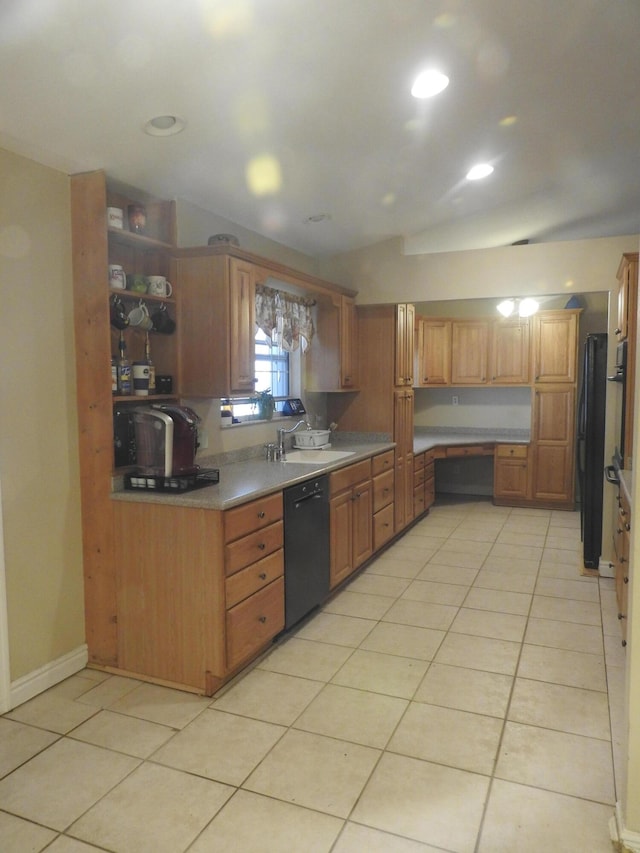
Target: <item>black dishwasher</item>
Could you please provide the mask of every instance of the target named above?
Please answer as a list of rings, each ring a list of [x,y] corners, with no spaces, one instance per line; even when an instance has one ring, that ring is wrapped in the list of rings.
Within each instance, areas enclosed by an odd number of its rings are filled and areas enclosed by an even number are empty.
[[[285,629],[292,627],[315,607],[325,600],[329,592],[329,510],[328,475],[321,475],[284,490],[284,552],[285,604]]]

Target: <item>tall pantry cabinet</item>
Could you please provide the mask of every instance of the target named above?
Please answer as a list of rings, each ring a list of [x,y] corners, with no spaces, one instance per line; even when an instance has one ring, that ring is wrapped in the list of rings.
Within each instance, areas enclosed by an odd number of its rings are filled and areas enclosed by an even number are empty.
[[[394,489],[394,532],[398,533],[413,520],[413,422],[414,400],[413,383],[415,310],[413,305],[404,303],[397,305],[377,305],[357,306],[358,332],[359,394],[328,395],[327,408],[329,420],[337,422],[340,430],[388,433],[396,443],[394,464],[395,468]]]

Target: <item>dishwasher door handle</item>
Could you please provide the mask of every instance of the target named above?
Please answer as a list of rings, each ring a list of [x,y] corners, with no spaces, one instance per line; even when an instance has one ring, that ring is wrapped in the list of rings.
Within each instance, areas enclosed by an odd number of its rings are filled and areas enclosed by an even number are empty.
[[[321,491],[317,491],[301,498],[294,503],[294,509],[298,509],[302,505],[311,500],[322,500],[325,494]]]

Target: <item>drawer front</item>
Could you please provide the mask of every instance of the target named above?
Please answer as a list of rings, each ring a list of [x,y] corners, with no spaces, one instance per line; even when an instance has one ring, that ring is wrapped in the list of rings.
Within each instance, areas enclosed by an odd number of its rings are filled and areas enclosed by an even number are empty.
[[[330,474],[330,495],[332,496],[370,478],[371,476],[371,460],[367,459],[362,461],[338,470]]]
[[[424,467],[417,470],[414,467],[414,489],[420,486],[425,482],[426,473]]]
[[[425,467],[433,466],[434,461],[435,457],[435,450],[428,450],[430,451],[425,451],[424,456],[424,461]]]
[[[225,543],[231,542],[247,534],[267,526],[278,520],[283,518],[283,504],[282,491],[250,502],[225,512],[224,517]]]
[[[283,547],[283,522],[279,521],[266,528],[252,533],[225,546],[225,574],[228,576],[265,557]]]
[[[425,510],[425,494],[424,485],[422,485],[417,488],[414,488],[414,498],[413,502],[414,510],[414,518],[416,518],[423,514]]]
[[[528,455],[528,445],[517,445],[501,444],[496,446],[495,453],[498,458],[511,458],[526,459]]]
[[[374,552],[379,550],[393,535],[394,531],[394,504],[392,503],[387,506],[375,514],[373,518],[373,530]]]
[[[228,577],[225,584],[226,596],[226,608],[229,609],[283,575],[284,567],[284,549],[279,550]]]
[[[256,653],[284,628],[284,578],[279,578],[226,612],[226,637],[227,665],[229,669],[233,669]]]
[[[420,453],[414,456],[414,471],[417,470],[423,469],[425,464],[425,453]]]
[[[376,476],[386,471],[394,469],[394,450],[390,450],[372,457],[372,476]]]
[[[373,512],[375,513],[393,501],[394,497],[394,471],[393,468],[390,470],[373,478]]]
[[[459,446],[450,446],[446,448],[446,457],[480,456],[493,455],[494,451],[493,445],[461,445]]]

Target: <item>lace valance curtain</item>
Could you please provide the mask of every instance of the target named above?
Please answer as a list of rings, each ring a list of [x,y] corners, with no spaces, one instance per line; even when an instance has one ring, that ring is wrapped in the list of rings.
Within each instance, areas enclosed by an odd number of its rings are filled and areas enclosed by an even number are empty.
[[[303,353],[309,348],[314,331],[311,309],[315,303],[312,299],[296,296],[258,283],[255,293],[255,315],[256,325],[271,339],[272,343],[285,351],[294,351],[301,347]]]

